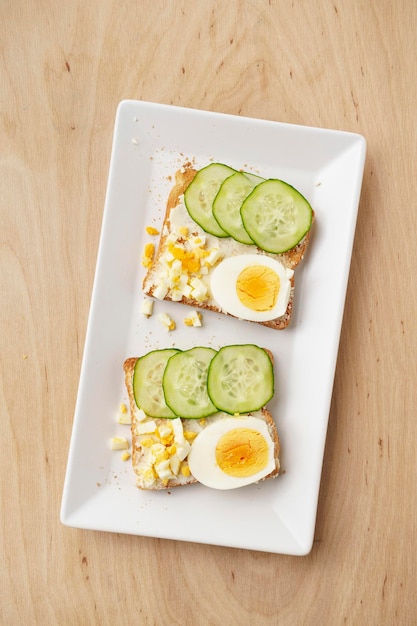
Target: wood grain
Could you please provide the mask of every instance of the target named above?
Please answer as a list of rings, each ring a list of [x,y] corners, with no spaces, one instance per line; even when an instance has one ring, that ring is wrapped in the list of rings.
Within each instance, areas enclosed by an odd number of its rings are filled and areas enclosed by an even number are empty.
[[[1,622],[24,624],[295,624],[416,624],[417,602],[415,591],[417,535],[416,394],[417,375],[416,292],[416,112],[417,90],[415,77],[417,6],[414,0],[321,2],[248,1],[112,1],[70,2],[4,0],[0,6],[0,126],[1,450]],[[314,547],[309,556],[301,558],[70,529],[59,525],[59,511],[98,245],[116,105],[125,97],[357,132],[367,137],[368,151],[328,429]]]

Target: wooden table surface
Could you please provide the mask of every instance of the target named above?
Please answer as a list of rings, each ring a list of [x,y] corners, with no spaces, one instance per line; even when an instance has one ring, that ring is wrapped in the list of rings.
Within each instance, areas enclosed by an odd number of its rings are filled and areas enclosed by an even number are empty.
[[[416,564],[417,505],[416,234],[417,226],[416,59],[417,5],[414,0],[211,1],[153,0],[100,1],[4,0],[0,3],[1,409],[1,587],[0,620],[2,624],[148,624],[411,625],[417,623]],[[297,557],[68,528],[60,524],[59,513],[98,247],[116,106],[123,99],[143,100],[360,133],[367,138],[367,156],[327,436],[314,545],[309,556]]]

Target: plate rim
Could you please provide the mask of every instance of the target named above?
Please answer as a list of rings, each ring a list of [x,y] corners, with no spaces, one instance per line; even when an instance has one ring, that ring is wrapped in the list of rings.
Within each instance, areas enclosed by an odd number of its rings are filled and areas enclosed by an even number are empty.
[[[86,354],[91,348],[91,337],[94,320],[94,307],[101,278],[100,267],[102,258],[105,253],[106,233],[112,208],[111,193],[115,164],[118,157],[120,125],[124,123],[124,116],[131,115],[131,110],[145,108],[174,113],[179,112],[183,115],[189,113],[193,115],[228,121],[232,119],[237,123],[262,124],[272,125],[277,128],[295,129],[315,132],[354,138],[357,143],[358,157],[356,192],[352,200],[351,231],[348,238],[349,258],[347,264],[343,301],[340,302],[339,313],[340,318],[337,344],[334,348],[332,382],[334,377],[349,271],[359,203],[366,152],[366,140],[362,135],[348,131],[329,129],[236,115],[138,100],[127,99],[121,101],[117,107],[103,216],[98,249],[96,266],[82,360],[79,385],[74,415],[74,419],[70,442],[61,506],[60,519],[64,525],[82,528],[86,528],[145,536],[161,537],[161,534],[138,533],[108,528],[97,528],[97,523],[88,524],[83,515],[77,516],[77,509],[70,511],[69,506],[69,498],[72,487],[71,467],[74,461],[81,422],[80,404],[85,384]],[[250,547],[243,545],[241,541],[234,545],[216,542],[214,545],[221,545],[286,554],[303,555],[310,553],[313,544],[323,458],[321,454],[314,518],[314,523],[301,542],[295,536],[295,543],[298,543],[298,550],[294,546],[287,552],[284,546],[272,546],[270,550],[261,546]],[[328,415],[325,423],[322,443],[323,453],[328,423]],[[204,541],[200,538],[193,540],[202,543],[213,544],[210,540]],[[177,540],[188,540],[183,537],[176,537]],[[171,539],[168,533],[164,538]],[[328,401],[330,407],[331,392]]]

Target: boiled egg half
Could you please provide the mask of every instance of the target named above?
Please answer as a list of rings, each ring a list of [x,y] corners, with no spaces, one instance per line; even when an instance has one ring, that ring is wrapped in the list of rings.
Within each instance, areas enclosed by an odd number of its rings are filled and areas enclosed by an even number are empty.
[[[231,417],[226,417],[211,423],[197,435],[192,444],[188,457],[189,468],[193,476],[201,483],[209,487],[226,490],[245,486],[258,481],[265,477],[275,469],[274,449],[275,445],[269,433],[267,425],[263,420],[253,416]]]
[[[277,260],[265,255],[243,254],[227,258],[220,262],[212,272],[210,285],[213,298],[222,310],[236,317],[247,320],[260,322],[269,321],[285,314],[290,296],[291,290],[291,279],[293,275],[293,270],[286,268]]]

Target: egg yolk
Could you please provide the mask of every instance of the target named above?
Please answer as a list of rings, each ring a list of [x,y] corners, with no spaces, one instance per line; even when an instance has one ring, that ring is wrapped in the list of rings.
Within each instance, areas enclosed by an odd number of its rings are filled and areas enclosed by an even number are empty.
[[[182,268],[184,271],[196,273],[200,271],[201,264],[199,256],[195,253],[191,251],[186,250],[183,248],[175,246],[171,244],[169,246],[169,250],[172,254],[174,258],[180,260],[182,263]],[[203,253],[209,254],[205,251],[201,251],[200,256],[203,256]]]
[[[246,428],[238,428],[227,431],[219,440],[216,447],[216,461],[221,470],[230,476],[239,477],[246,477],[254,475],[263,469],[268,464],[268,443],[260,432]]]
[[[270,311],[275,305],[277,300],[280,287],[280,280],[278,275],[271,268],[261,265],[256,265],[247,267],[241,271],[237,278],[236,287],[238,297],[242,304],[248,308],[255,311]]]

